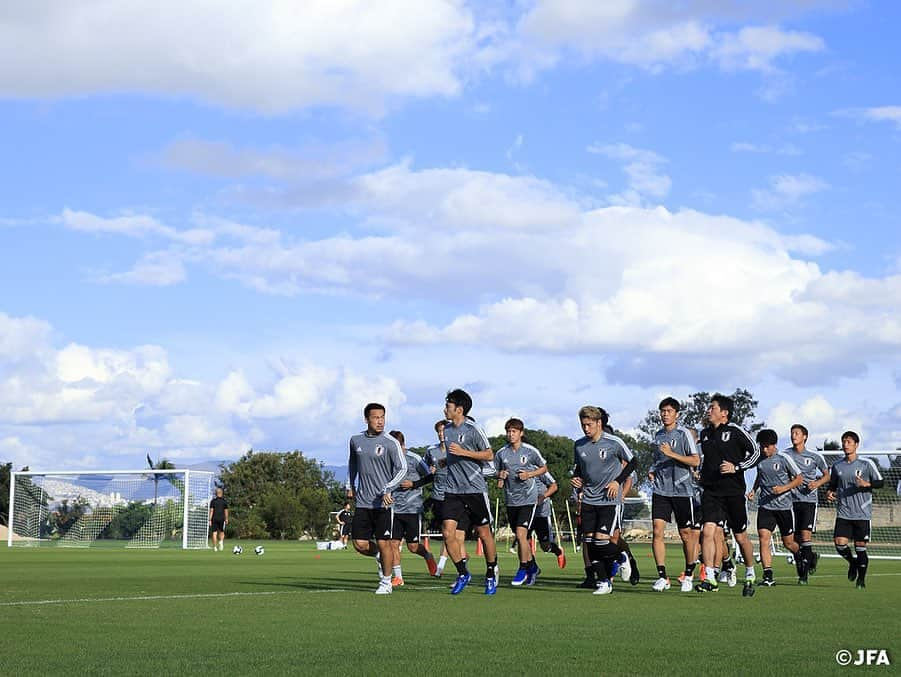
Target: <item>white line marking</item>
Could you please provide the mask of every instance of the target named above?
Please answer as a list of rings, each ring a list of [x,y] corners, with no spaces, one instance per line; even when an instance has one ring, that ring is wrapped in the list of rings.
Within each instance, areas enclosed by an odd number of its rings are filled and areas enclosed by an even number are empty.
[[[103,602],[176,600],[187,599],[221,598],[247,596],[267,596],[301,594],[347,593],[353,591],[345,589],[322,589],[320,590],[288,591],[264,591],[242,592],[159,595],[124,596],[97,598],[54,599],[40,600],[31,600],[0,602],[0,607],[72,604]],[[411,588],[410,591],[443,589],[443,586],[428,586],[426,587]]]

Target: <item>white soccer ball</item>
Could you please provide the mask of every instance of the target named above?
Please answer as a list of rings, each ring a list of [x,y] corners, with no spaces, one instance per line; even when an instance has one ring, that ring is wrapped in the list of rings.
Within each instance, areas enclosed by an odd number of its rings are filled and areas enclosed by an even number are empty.
[[[788,554],[786,557],[786,562],[790,565],[794,564],[794,558],[792,554]]]
[[[243,547],[239,545],[235,545],[232,552],[236,555],[239,555],[243,553]]]
[[[260,556],[264,554],[265,550],[263,546],[259,545],[257,546],[256,546],[254,551],[256,555]]]

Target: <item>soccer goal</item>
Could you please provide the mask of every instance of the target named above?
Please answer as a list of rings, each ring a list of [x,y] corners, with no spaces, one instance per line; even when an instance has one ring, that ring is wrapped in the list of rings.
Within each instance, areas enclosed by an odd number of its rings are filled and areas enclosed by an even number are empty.
[[[88,547],[101,544],[121,545],[127,548],[157,548],[164,546],[198,549],[207,548],[209,504],[213,488],[213,473],[206,471],[167,469],[163,470],[106,471],[12,472],[10,481],[8,546]]]

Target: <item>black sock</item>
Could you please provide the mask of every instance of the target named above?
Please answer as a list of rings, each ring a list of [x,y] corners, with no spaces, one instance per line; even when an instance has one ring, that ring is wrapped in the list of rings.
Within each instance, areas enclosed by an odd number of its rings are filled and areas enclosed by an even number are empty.
[[[857,557],[857,580],[863,582],[865,579],[868,567],[868,555],[866,547],[858,547],[855,548]]]
[[[721,566],[722,571],[732,571],[734,568],[734,564],[730,556],[722,561],[722,568]]]
[[[694,572],[698,563],[699,562],[695,561],[688,564],[685,569],[685,577],[693,577]]]
[[[486,574],[486,578],[495,578],[495,569],[497,565],[497,561],[496,560],[492,562],[487,562]]]
[[[562,552],[561,548],[556,544],[552,543],[550,546],[549,551],[553,553],[556,557],[563,553]]]
[[[853,555],[849,546],[847,545],[840,546],[836,544],[835,548],[837,553],[847,561],[852,564],[855,563],[855,559]]]
[[[585,570],[586,578],[590,580],[596,578],[595,569],[590,563],[589,565],[585,566]]]
[[[525,570],[529,568],[529,562],[520,562],[519,565],[519,569],[521,570]]]
[[[467,567],[467,558],[463,558],[458,562],[453,562],[457,570],[459,575],[466,575],[469,573]]]
[[[763,575],[764,579],[769,581],[773,580],[773,569],[770,567],[764,567],[763,571]]]
[[[658,578],[667,578],[666,569],[666,568],[667,567],[658,565],[657,568]]]
[[[814,565],[814,557],[813,553],[812,544],[808,542],[806,542],[800,545],[800,558],[806,562],[808,569]]]

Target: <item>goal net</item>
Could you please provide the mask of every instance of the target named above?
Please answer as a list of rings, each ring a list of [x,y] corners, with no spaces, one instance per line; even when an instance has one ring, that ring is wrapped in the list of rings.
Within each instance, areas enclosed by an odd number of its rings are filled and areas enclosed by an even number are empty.
[[[213,488],[213,473],[206,471],[168,469],[164,470],[120,471],[11,472],[8,546],[88,547],[97,544],[119,544],[129,548],[156,548],[168,546],[187,548],[207,548],[209,504]]]

